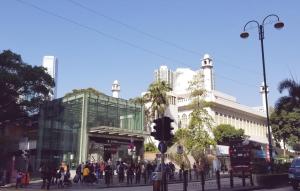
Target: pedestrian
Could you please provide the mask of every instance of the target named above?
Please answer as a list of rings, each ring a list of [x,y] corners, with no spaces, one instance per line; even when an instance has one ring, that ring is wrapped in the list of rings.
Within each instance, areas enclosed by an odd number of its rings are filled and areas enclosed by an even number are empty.
[[[196,162],[194,162],[193,166],[193,170],[195,179],[198,179],[198,175]]]
[[[83,170],[83,181],[84,183],[88,183],[89,182],[88,178],[89,178],[90,171],[88,167],[88,165],[85,165],[84,169]]]
[[[42,163],[40,166],[39,171],[41,175],[42,183],[41,189],[45,189],[47,180],[46,169],[46,164]]]
[[[104,171],[105,173],[105,183],[107,186],[107,188],[110,184],[110,180],[111,182],[110,178],[111,180],[112,169],[110,164],[106,164],[105,167]]]
[[[103,177],[105,166],[105,164],[102,160],[100,163],[100,179],[103,179]]]
[[[134,175],[134,169],[133,164],[130,164],[130,165],[127,170],[127,184],[130,184],[128,183],[132,184],[133,179]]]
[[[19,170],[17,170],[16,179],[16,183],[15,188],[17,189],[19,186],[22,187],[22,182],[21,182],[23,177],[23,173]]]
[[[118,173],[119,183],[123,183],[124,182],[124,178],[125,174],[124,176],[125,171],[125,167],[123,162],[121,162],[118,166],[118,171],[117,169]]]
[[[141,174],[144,180],[144,184],[148,183],[147,182],[146,170],[145,165],[143,162],[141,165]]]
[[[47,190],[48,190],[50,189],[51,181],[53,177],[54,168],[55,170],[56,168],[56,167],[53,162],[50,166],[50,162],[47,166],[46,171],[47,186]]]
[[[82,177],[81,172],[82,164],[79,164],[77,168],[76,169],[76,174],[73,180],[75,182],[73,183],[78,183],[79,181],[82,182],[82,178],[81,175]]]
[[[136,163],[135,170],[136,178],[135,176],[136,179],[136,184],[140,184],[141,174],[141,165],[139,162],[137,165]]]
[[[58,175],[57,179],[58,177],[58,188],[61,188],[59,187],[63,188],[64,184],[65,175],[65,171],[63,166],[61,166],[59,171]]]
[[[179,179],[182,180],[182,178],[184,170],[184,163],[182,163],[180,167],[179,174]]]
[[[147,175],[148,179],[148,182],[151,182],[152,173],[154,169],[154,167],[149,161],[146,166]]]

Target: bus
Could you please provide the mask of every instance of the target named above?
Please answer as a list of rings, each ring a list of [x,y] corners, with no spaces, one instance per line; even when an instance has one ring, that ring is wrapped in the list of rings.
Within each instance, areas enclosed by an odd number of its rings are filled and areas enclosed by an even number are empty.
[[[268,168],[268,164],[269,160],[268,155],[268,149],[267,144],[260,143],[254,141],[246,140],[244,141],[233,141],[230,143],[229,150],[229,154],[231,166],[231,170],[232,170],[234,175],[238,175],[238,176],[242,175],[243,171],[247,177],[250,173],[255,172],[267,172]]]

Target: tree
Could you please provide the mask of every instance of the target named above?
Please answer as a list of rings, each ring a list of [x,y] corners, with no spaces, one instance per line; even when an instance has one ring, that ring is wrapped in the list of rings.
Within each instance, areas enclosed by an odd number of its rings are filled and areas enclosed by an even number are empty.
[[[187,155],[191,153],[195,160],[200,160],[200,156],[205,156],[204,153],[211,145],[215,145],[214,140],[210,136],[208,132],[212,126],[212,119],[207,110],[207,107],[211,106],[211,104],[205,101],[204,97],[206,93],[202,86],[203,82],[203,77],[201,73],[197,73],[189,83],[190,99],[191,97],[192,101],[188,108],[192,110],[188,128],[180,129],[176,131],[175,136],[175,142],[184,146],[185,150],[183,155],[186,159],[188,163]]]
[[[25,122],[28,118],[30,116],[37,113],[41,104],[45,101],[50,99],[50,93],[52,93],[52,87],[54,87],[54,81],[50,75],[46,71],[46,69],[40,66],[32,66],[25,63],[22,59],[20,55],[16,54],[9,50],[4,50],[0,55],[0,123],[0,127],[4,127],[8,125],[13,123],[19,125]]]
[[[276,102],[275,107],[275,111],[271,114],[270,119],[272,130],[272,132],[276,142],[279,143],[282,139],[284,150],[284,154],[285,156],[286,144],[292,145],[291,146],[295,145],[299,142],[300,138],[300,84],[291,79],[287,79],[279,83],[278,89],[281,94],[286,90],[288,91],[288,95],[280,97]]]
[[[167,92],[171,91],[171,89],[168,84],[164,81],[158,81],[149,85],[148,91],[143,97],[145,101],[145,103],[150,103],[149,112],[152,119],[154,119],[162,116],[164,113],[169,104],[168,101],[168,99]]]
[[[295,112],[288,112],[282,109],[280,113],[274,112],[271,114],[270,119],[272,129],[272,133],[276,142],[278,143],[282,141],[283,143],[284,155],[285,157],[286,150],[286,146],[287,144],[291,146],[296,146],[297,143],[299,143],[300,133],[300,128],[299,130],[300,124],[300,112],[296,110]]]
[[[280,82],[278,89],[281,94],[285,90],[289,91],[287,96],[283,96],[278,99],[275,105],[275,110],[277,113],[283,110],[290,112],[295,110],[293,109],[300,109],[300,84],[291,79],[287,79]]]
[[[90,87],[91,88],[81,89],[73,89],[72,92],[68,93],[66,93],[64,97],[66,98],[67,97],[71,97],[78,94],[83,93],[93,94],[97,96],[105,95],[104,93],[100,92],[99,91],[95,89]]]
[[[244,134],[244,130],[242,129],[237,129],[234,127],[228,124],[221,124],[213,128],[213,132],[215,140],[218,144],[223,145],[229,145],[231,141],[241,141],[245,139],[246,137]]]
[[[208,132],[212,129],[212,118],[209,114],[207,108],[213,105],[209,102],[205,101],[206,92],[203,88],[204,81],[203,80],[203,76],[199,71],[193,78],[189,83],[190,98],[193,100],[189,106],[192,110],[190,121],[188,127],[194,143],[191,149],[192,154],[198,161],[197,156],[201,156],[211,145],[215,145],[214,141],[211,137]]]
[[[154,143],[147,143],[145,144],[144,145],[144,150],[147,152],[157,152],[158,150]]]

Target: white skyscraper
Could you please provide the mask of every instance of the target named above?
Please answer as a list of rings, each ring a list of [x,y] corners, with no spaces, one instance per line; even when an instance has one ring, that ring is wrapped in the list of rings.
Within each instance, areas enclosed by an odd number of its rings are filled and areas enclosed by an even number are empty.
[[[42,66],[46,68],[47,69],[47,73],[53,78],[55,83],[55,87],[53,89],[53,95],[51,95],[51,99],[56,99],[57,97],[57,84],[58,68],[58,61],[56,57],[54,56],[45,56],[44,55],[43,60]]]
[[[173,86],[174,74],[171,70],[169,70],[167,66],[160,66],[160,68],[159,69],[154,71],[154,75],[155,81],[165,81],[173,90]]]

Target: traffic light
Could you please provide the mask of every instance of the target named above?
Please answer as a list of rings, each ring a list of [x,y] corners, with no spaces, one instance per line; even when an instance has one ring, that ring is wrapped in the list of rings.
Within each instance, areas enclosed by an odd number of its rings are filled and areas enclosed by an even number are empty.
[[[161,117],[163,118],[159,118],[153,121],[155,123],[154,127],[153,127],[155,131],[153,132],[151,132],[151,136],[153,136],[156,140],[163,141],[170,141],[173,137],[174,135],[172,133],[173,127],[171,127],[171,124],[173,121],[175,121],[168,117]]]
[[[171,125],[171,124],[174,120],[168,117],[163,117],[163,122],[164,120],[163,127],[163,139],[164,141],[168,141],[172,140],[172,139],[174,136],[172,132],[173,128],[174,129]]]
[[[155,131],[153,132],[151,132],[151,136],[152,136],[157,140],[161,141],[162,139],[162,132],[163,134],[162,129],[162,118],[157,118],[159,119],[156,119],[153,121],[155,124],[153,128]]]

